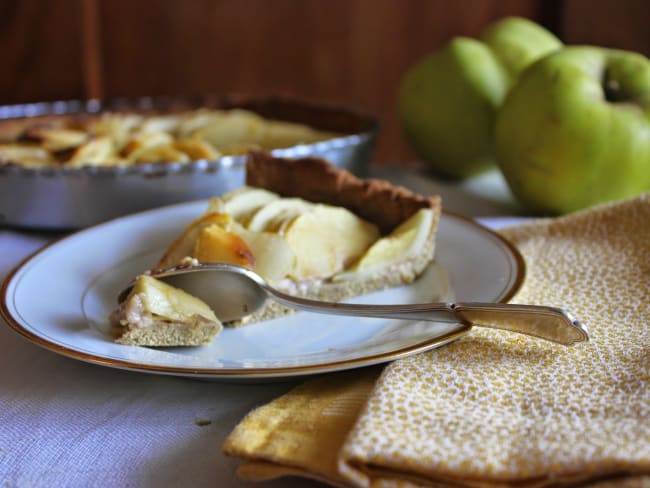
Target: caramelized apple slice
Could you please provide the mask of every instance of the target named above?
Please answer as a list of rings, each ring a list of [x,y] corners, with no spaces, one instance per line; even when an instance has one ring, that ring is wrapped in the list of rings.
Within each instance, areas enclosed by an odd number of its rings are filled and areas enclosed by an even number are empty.
[[[250,249],[244,240],[236,234],[225,229],[221,226],[217,224],[213,224],[201,229],[196,240],[192,256],[202,263],[215,262],[222,262],[240,265],[251,269],[255,267],[255,259]]]
[[[31,139],[39,141],[46,150],[54,152],[75,148],[86,142],[88,136],[84,131],[71,129],[42,127],[38,127],[28,131],[27,136]]]
[[[98,166],[105,165],[115,159],[115,148],[112,139],[107,136],[98,136],[79,146],[77,148],[70,159],[65,164],[72,167],[91,166]]]
[[[212,225],[219,225],[227,230],[231,224],[232,220],[230,216],[220,213],[208,213],[191,223],[184,231],[167,249],[165,253],[158,263],[154,267],[154,269],[162,269],[172,267],[178,265],[185,258],[193,254],[196,241],[199,235],[204,228]]]
[[[132,133],[143,120],[142,116],[134,114],[105,113],[96,119],[92,118],[87,127],[88,132],[92,136],[106,136],[112,139],[117,152],[122,151],[128,142]]]
[[[132,162],[142,161],[142,156],[156,147],[169,145],[173,144],[173,137],[169,134],[165,132],[139,132],[132,134],[122,152],[123,156],[128,160]]]

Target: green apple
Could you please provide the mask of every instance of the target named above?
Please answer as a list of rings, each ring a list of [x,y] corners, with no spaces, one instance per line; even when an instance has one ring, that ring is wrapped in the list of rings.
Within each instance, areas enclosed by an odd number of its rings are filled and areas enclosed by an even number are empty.
[[[418,155],[427,162],[441,175],[452,178],[462,178],[483,171],[492,165],[492,129],[497,109],[505,96],[508,86],[508,76],[494,53],[483,43],[472,38],[456,37],[445,48],[426,57],[410,69],[403,78],[398,95],[398,113],[404,133]]]
[[[631,52],[586,46],[567,48],[547,56],[526,69],[508,95],[498,115],[495,133],[495,144],[499,166],[514,195],[533,212],[546,214],[562,214],[607,201],[630,197],[650,189],[650,60],[643,55]]]
[[[528,19],[519,17],[506,17],[490,25],[480,34],[479,39],[488,45],[497,56],[509,74],[511,82],[515,81],[519,74],[529,65],[548,54],[563,47],[563,43],[554,35],[543,27]]]
[[[440,50],[427,56],[409,69],[402,78],[398,94],[398,115],[407,140],[421,159],[429,163],[430,167],[440,175],[456,179],[472,176],[494,166],[493,132],[496,113],[521,68],[563,45],[554,35],[527,19],[508,17],[491,25],[481,34],[481,41],[461,36],[454,38]]]

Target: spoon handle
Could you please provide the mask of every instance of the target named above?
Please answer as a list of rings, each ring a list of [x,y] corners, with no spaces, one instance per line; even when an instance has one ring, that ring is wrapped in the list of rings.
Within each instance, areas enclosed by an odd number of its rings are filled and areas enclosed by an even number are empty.
[[[566,311],[560,308],[544,306],[497,303],[480,303],[476,302],[458,303],[443,303],[396,305],[371,305],[336,303],[328,303],[291,296],[275,290],[269,290],[276,300],[286,306],[312,312],[340,315],[427,321],[464,324],[485,327],[519,333],[565,345],[569,345],[590,340],[586,328]]]
[[[451,305],[458,317],[472,325],[504,330],[528,335],[565,345],[569,345],[589,340],[588,330],[583,325],[564,309],[546,306],[493,303],[458,303]]]

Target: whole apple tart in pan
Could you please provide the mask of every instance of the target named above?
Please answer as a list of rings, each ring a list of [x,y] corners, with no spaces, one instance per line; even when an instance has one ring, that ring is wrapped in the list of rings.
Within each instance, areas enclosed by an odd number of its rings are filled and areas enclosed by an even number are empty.
[[[241,187],[244,183],[245,151],[252,149],[266,150],[283,157],[314,156],[322,157],[356,174],[364,174],[371,157],[378,129],[378,120],[374,116],[346,106],[285,96],[253,97],[242,95],[208,96],[195,97],[145,97],[136,99],[78,100],[0,106],[0,225],[55,230],[73,230],[131,213],[170,204],[205,198]]]

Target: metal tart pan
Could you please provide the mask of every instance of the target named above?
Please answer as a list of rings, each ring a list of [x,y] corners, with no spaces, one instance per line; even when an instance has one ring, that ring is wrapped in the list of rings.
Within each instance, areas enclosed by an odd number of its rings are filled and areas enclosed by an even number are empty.
[[[31,169],[12,164],[0,164],[0,226],[49,230],[74,230],[127,214],[161,206],[218,195],[244,185],[245,156],[226,156],[216,160],[199,160],[187,163],[152,163],[129,166],[68,168],[54,167]],[[254,98],[238,95],[174,98],[167,97],[128,99],[59,101],[0,106],[0,120],[61,114],[114,112],[125,111],[168,113],[199,108],[245,108],[268,118],[303,123],[318,129],[345,134],[330,140],[270,151],[275,155],[285,157],[317,156],[325,159],[360,176],[365,176],[374,148],[379,124],[374,116],[346,107],[287,97]]]

